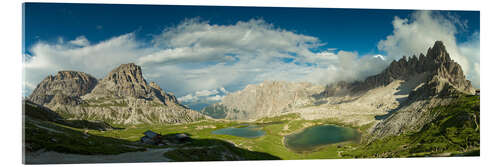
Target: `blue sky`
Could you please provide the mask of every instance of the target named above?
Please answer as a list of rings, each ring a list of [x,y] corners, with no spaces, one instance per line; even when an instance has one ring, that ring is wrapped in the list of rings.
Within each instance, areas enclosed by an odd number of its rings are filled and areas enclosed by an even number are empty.
[[[301,8],[179,6],[157,5],[122,5],[27,3],[24,6],[24,37],[23,50],[25,57],[25,95],[29,94],[41,79],[60,70],[67,69],[85,71],[97,77],[102,77],[118,64],[130,61],[143,66],[147,79],[160,83],[162,88],[182,96],[195,97],[196,92],[213,92],[222,88],[230,92],[241,89],[247,85],[269,80],[305,81],[322,84],[343,80],[358,80],[382,70],[391,60],[425,51],[436,40],[443,40],[449,49],[453,59],[461,64],[477,88],[479,85],[479,11],[437,11]],[[225,95],[219,91],[206,96],[216,100]]]
[[[410,16],[415,10],[386,10],[352,9],[308,8],[281,8],[259,7],[226,7],[192,6],[144,5],[117,5],[95,4],[58,4],[28,3],[25,7],[25,40],[26,48],[30,48],[35,43],[40,40],[56,42],[59,37],[73,39],[84,34],[90,42],[98,42],[122,34],[136,31],[139,39],[149,40],[152,34],[156,34],[162,32],[164,28],[176,25],[186,19],[198,17],[211,23],[223,25],[233,24],[239,20],[262,19],[280,28],[287,29],[302,34],[319,37],[322,42],[326,43],[325,48],[341,48],[345,50],[357,51],[361,54],[378,53],[377,42],[392,32],[392,22],[395,16],[404,18]],[[463,42],[473,33],[479,30],[479,12],[471,11],[440,11],[443,13],[456,15],[463,20],[467,20],[468,28],[458,35],[458,42]]]

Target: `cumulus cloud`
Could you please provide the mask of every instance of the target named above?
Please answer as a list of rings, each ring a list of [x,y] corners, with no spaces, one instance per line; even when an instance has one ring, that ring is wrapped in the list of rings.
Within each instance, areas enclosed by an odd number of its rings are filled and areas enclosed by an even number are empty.
[[[178,98],[179,101],[186,103],[195,103],[193,102],[204,103],[217,102],[221,100],[228,93],[223,87],[221,88],[210,90],[203,90],[194,92]]]
[[[456,16],[450,15],[444,15],[439,13],[428,11],[419,11],[414,13],[410,18],[403,18],[395,17],[392,24],[394,28],[393,33],[378,43],[378,49],[387,53],[387,58],[391,60],[400,58],[404,56],[418,55],[420,53],[426,53],[428,48],[432,46],[434,42],[438,40],[443,41],[451,58],[460,64],[468,79],[470,79],[475,87],[479,87],[479,37],[477,32],[477,38],[462,44],[457,43],[456,34],[467,27],[466,20],[462,21]]]
[[[90,43],[86,37],[84,36],[80,36],[75,39],[70,41],[69,42],[69,43],[77,46],[88,46]]]

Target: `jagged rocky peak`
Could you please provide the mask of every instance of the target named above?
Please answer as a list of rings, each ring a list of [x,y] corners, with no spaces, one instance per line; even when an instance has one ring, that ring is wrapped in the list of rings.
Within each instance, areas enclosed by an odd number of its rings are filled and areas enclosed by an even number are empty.
[[[396,80],[408,80],[415,76],[425,76],[421,82],[430,85],[437,85],[441,88],[436,88],[434,93],[426,93],[430,95],[435,94],[445,88],[442,87],[452,87],[461,92],[468,93],[473,93],[474,89],[471,84],[466,78],[460,65],[456,62],[452,60],[443,42],[441,41],[436,41],[432,47],[428,49],[427,53],[425,56],[421,53],[418,57],[414,55],[409,58],[405,56],[398,60],[393,60],[388,67],[379,74],[368,77],[363,81],[354,82],[350,84],[346,84],[343,82],[338,82],[337,84],[329,85],[323,94],[330,96],[336,95],[340,92],[360,93],[373,88],[387,85]]]
[[[127,64],[122,64],[116,68],[111,71],[103,80],[115,81],[118,84],[125,82],[129,82],[136,83],[141,85],[145,85],[147,84],[142,74],[142,70],[141,67],[133,63],[129,63]]]
[[[83,72],[71,71],[59,71],[55,76],[49,75],[51,76],[46,77],[43,81],[39,83],[28,99],[33,102],[41,105],[49,103],[54,100],[62,102],[61,99],[65,99],[65,101],[69,102],[68,99],[74,99],[86,94],[90,92],[97,84],[98,80],[92,76]]]
[[[168,105],[173,103],[178,104],[177,99],[171,94],[166,93],[161,87],[154,82],[149,83],[145,80],[143,76],[141,67],[133,63],[129,63],[127,64],[123,64],[112,70],[107,76],[103,78],[92,92],[92,93],[86,97],[90,98],[111,97],[129,97],[149,100],[153,100],[160,103]]]

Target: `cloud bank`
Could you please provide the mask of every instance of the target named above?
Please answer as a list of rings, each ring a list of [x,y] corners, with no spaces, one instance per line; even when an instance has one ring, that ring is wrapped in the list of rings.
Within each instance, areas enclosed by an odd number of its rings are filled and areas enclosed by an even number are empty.
[[[161,33],[155,35],[150,41],[136,40],[134,32],[125,34],[96,43],[90,43],[84,35],[69,41],[62,40],[56,43],[39,42],[30,49],[31,55],[26,55],[24,65],[25,78],[24,87],[28,95],[43,78],[60,70],[74,70],[86,72],[100,78],[120,64],[132,62],[142,66],[147,81],[154,81],[167,91],[174,92],[181,101],[218,101],[226,94],[243,88],[248,84],[260,83],[265,80],[304,81],[322,84],[343,80],[358,80],[380,72],[394,59],[426,51],[437,40],[443,40],[453,59],[462,65],[467,74],[468,79],[472,79],[475,86],[479,88],[479,33],[468,42],[457,44],[455,37],[461,24],[446,17],[428,12],[417,12],[410,18],[395,18],[393,22],[394,32],[378,43],[378,48],[384,54],[368,55],[360,55],[355,51],[347,51],[339,49],[323,49],[324,44],[320,38],[297,33],[277,27],[260,19],[241,21],[231,25],[218,25],[196,19],[188,19],[175,26],[167,28]]]

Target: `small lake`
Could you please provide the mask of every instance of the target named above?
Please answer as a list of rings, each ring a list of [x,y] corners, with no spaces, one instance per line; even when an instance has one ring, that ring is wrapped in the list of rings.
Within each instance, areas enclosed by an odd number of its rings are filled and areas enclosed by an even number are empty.
[[[285,145],[289,148],[294,151],[301,152],[313,151],[317,148],[327,145],[341,142],[352,141],[356,142],[360,140],[361,135],[357,130],[350,128],[342,127],[334,125],[316,125],[318,126],[309,127],[298,133],[292,134],[285,137]]]
[[[212,134],[223,135],[230,135],[240,137],[250,138],[254,138],[262,136],[266,133],[265,132],[264,129],[263,131],[261,126],[253,125],[245,125],[241,126],[241,125],[238,127],[233,127],[220,129],[212,131]]]

